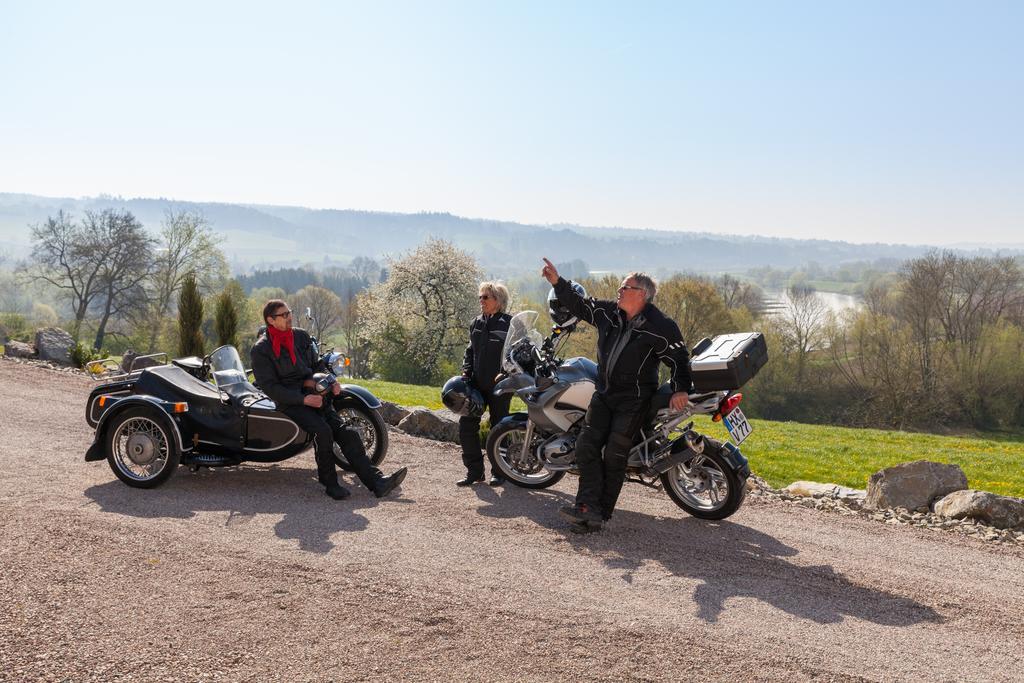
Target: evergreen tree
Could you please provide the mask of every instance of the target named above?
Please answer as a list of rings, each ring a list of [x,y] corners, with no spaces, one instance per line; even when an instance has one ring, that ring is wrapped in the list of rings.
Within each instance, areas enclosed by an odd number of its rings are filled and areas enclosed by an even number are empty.
[[[204,342],[202,333],[203,311],[203,305],[202,298],[199,292],[195,275],[191,272],[185,279],[179,296],[178,309],[178,324],[179,340],[178,353],[180,357],[189,356],[204,356]]]
[[[218,342],[218,346],[229,345],[237,347],[238,315],[235,302],[233,298],[231,289],[226,289],[217,297],[214,324]]]

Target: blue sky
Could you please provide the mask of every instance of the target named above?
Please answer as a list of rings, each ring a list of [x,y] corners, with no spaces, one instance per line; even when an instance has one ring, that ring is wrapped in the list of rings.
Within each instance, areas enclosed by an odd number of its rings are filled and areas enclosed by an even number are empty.
[[[364,3],[7,3],[0,5],[0,191],[75,196],[99,194],[413,212],[436,211],[509,220],[908,243],[1024,242],[1024,2],[904,2],[532,3],[454,2]]]

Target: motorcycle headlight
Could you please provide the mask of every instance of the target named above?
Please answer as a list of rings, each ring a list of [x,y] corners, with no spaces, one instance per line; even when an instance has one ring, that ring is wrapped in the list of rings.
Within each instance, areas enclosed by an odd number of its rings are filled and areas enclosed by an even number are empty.
[[[327,355],[326,364],[333,369],[331,370],[339,371],[345,367],[345,356],[341,352],[334,351]]]

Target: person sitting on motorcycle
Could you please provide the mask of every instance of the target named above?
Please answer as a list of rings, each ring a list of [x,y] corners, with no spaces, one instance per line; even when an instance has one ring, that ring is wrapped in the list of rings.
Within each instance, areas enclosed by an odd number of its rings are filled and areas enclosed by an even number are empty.
[[[479,285],[478,296],[481,315],[474,319],[469,330],[469,343],[466,348],[461,376],[472,386],[478,390],[489,412],[489,422],[492,427],[508,414],[512,395],[494,396],[493,391],[496,376],[501,370],[501,356],[511,317],[506,311],[509,300],[509,291],[502,283],[484,282]],[[456,482],[456,486],[467,486],[484,481],[484,464],[479,434],[481,415],[463,415],[459,421],[459,438],[462,449],[462,458],[468,472],[464,478]],[[492,460],[490,486],[497,486],[503,483],[503,478]]]
[[[658,367],[663,361],[672,371],[670,409],[680,412],[686,405],[692,384],[689,369],[689,353],[676,323],[661,312],[652,302],[656,293],[656,283],[649,275],[637,272],[630,273],[621,283],[615,301],[584,298],[572,288],[572,283],[560,277],[554,265],[545,257],[542,274],[554,288],[557,303],[575,316],[595,326],[598,331],[598,377],[582,430],[576,442],[576,460],[579,471],[579,486],[575,505],[563,507],[561,513],[574,523],[573,531],[596,531],[610,518],[625,479],[628,454],[648,409],[650,400],[658,387]]]
[[[333,446],[336,441],[362,483],[379,498],[385,496],[401,483],[408,471],[404,467],[386,478],[368,459],[361,437],[354,431],[344,427],[337,413],[330,408],[330,401],[316,393],[303,393],[316,390],[312,377],[319,362],[309,334],[304,330],[292,327],[292,313],[284,300],[274,299],[267,302],[262,314],[267,325],[266,334],[260,337],[251,349],[252,367],[256,382],[264,393],[276,404],[277,408],[307,432],[314,435],[315,456],[319,482],[325,486],[327,495],[337,500],[348,498],[350,492],[339,483]],[[342,388],[334,382],[332,391],[336,396]]]

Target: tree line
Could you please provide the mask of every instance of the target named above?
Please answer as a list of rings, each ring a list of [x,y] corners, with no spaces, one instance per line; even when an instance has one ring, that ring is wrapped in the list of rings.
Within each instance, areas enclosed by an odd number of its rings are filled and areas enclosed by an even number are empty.
[[[158,236],[149,236],[128,212],[87,213],[80,222],[62,213],[33,228],[33,255],[18,273],[24,283],[49,287],[62,301],[76,339],[87,329],[94,349],[173,350],[183,355],[203,353],[222,343],[236,344],[245,356],[261,325],[260,312],[267,298],[285,298],[296,313],[296,323],[349,355],[352,375],[436,386],[458,371],[471,320],[478,312],[475,287],[485,276],[474,257],[445,240],[429,239],[418,248],[382,263],[361,256],[344,268],[264,270],[229,280],[216,235],[200,215],[168,212]],[[747,410],[754,417],[851,425],[908,428],[1024,428],[1024,279],[1020,262],[999,256],[973,257],[937,250],[906,262],[884,277],[872,277],[875,266],[858,266],[843,275],[863,284],[863,305],[840,314],[831,311],[805,279],[798,279],[786,289],[787,306],[780,311],[764,311],[761,288],[746,278],[675,275],[661,280],[656,304],[678,323],[690,346],[703,337],[740,330],[761,330],[767,337],[771,361],[745,389]],[[541,313],[540,325],[548,325],[543,289],[530,280],[510,284],[513,311],[532,309]],[[565,263],[592,296],[611,299],[624,273],[590,277],[581,261]],[[596,339],[593,330],[582,324],[563,352],[593,357]],[[308,307],[314,320],[303,319]]]

